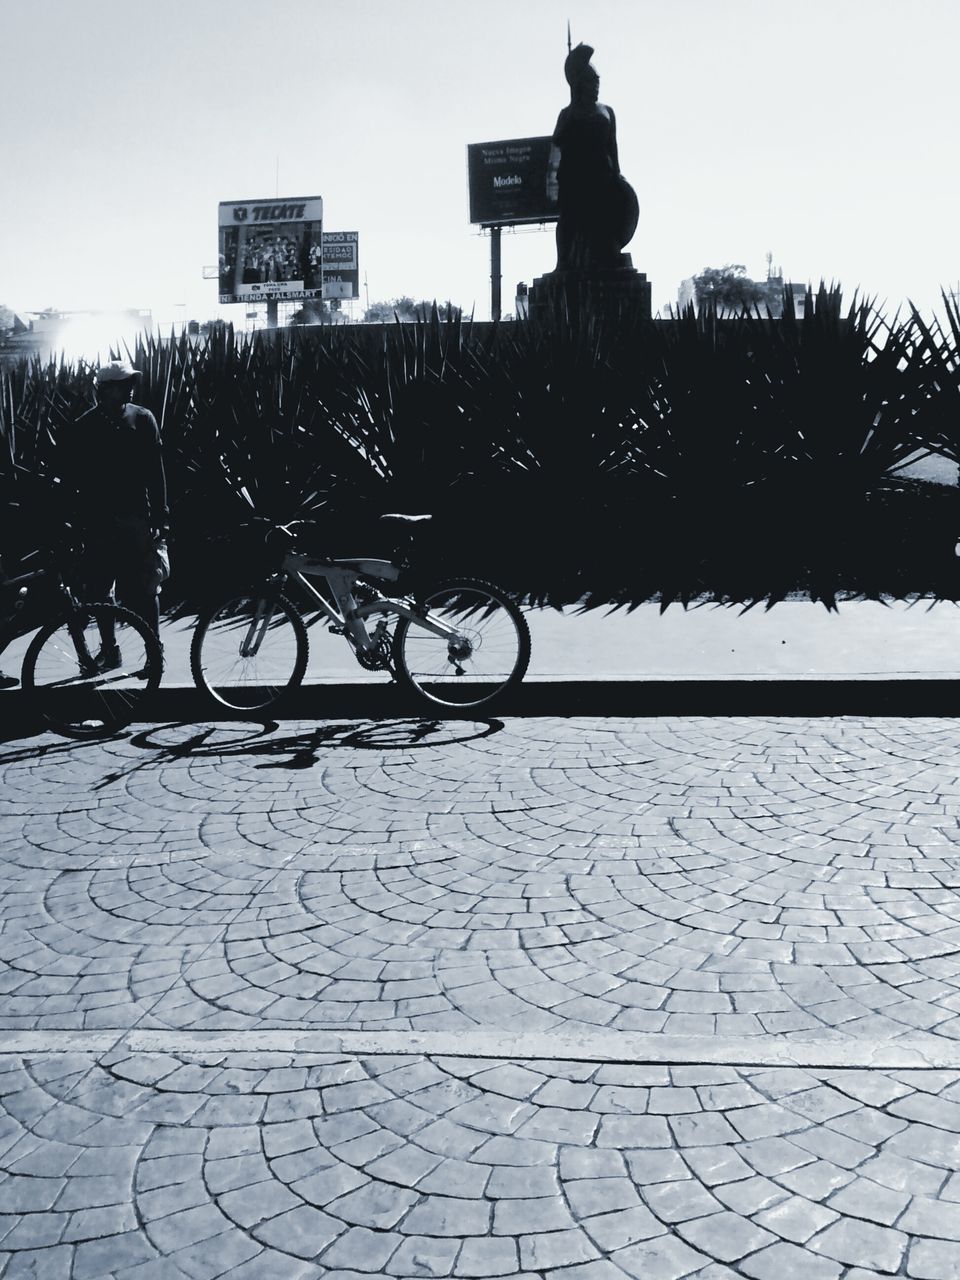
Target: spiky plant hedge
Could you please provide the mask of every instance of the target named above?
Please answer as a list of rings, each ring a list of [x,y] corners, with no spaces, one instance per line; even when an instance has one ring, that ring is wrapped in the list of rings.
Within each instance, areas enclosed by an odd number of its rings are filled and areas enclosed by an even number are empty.
[[[517,591],[558,602],[692,598],[773,600],[797,588],[830,602],[837,591],[955,594],[953,490],[898,482],[898,470],[920,450],[960,458],[960,325],[955,305],[945,298],[946,322],[926,322],[914,311],[890,321],[862,299],[845,308],[839,290],[821,287],[798,318],[789,293],[779,322],[750,313],[733,320],[689,311],[676,321],[548,319],[490,327],[431,319],[415,325],[298,330],[240,337],[227,327],[194,346],[187,339],[141,342],[130,355],[143,374],[139,396],[161,423],[172,507],[174,572],[166,603],[190,607],[229,579],[255,573],[262,539],[256,519],[315,518],[318,544],[337,554],[381,554],[390,549],[376,515],[387,510],[431,511],[437,516],[422,552],[434,568],[489,573]],[[58,431],[92,402],[92,368],[36,360],[23,363],[0,381],[0,455],[8,545],[20,551],[40,538],[50,507],[46,478]]]

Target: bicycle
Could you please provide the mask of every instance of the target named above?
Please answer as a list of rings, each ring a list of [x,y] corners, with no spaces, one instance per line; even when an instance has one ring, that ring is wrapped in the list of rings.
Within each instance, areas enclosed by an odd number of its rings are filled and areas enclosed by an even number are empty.
[[[0,653],[35,630],[22,659],[19,698],[50,728],[67,737],[92,740],[112,735],[133,722],[145,698],[159,686],[163,667],[161,642],[143,618],[111,602],[82,603],[68,586],[60,565],[65,555],[60,547],[47,552],[48,560],[14,577],[0,577]],[[43,554],[35,551],[24,563]]]
[[[498,588],[477,578],[453,578],[399,597],[382,593],[411,569],[404,554],[392,560],[364,558],[330,558],[314,555],[302,545],[311,523],[300,521],[270,527],[265,542],[273,567],[264,581],[205,610],[199,617],[191,642],[191,668],[195,684],[217,705],[240,711],[271,712],[304,681],[309,650],[306,621],[286,593],[289,584],[298,585],[318,611],[315,621],[325,618],[332,633],[344,635],[361,668],[385,671],[435,709],[474,711],[488,707],[515,688],[525,676],[530,656],[530,631],[518,606]],[[432,517],[391,514],[380,517],[412,530]],[[310,577],[325,581],[329,600],[309,581]],[[386,619],[396,619],[392,636]],[[367,621],[381,615],[369,631]]]

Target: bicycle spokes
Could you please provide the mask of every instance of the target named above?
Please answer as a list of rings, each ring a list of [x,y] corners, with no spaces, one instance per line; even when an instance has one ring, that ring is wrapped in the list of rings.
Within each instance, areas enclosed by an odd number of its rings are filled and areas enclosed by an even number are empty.
[[[281,596],[239,595],[218,606],[199,621],[191,649],[191,664],[196,683],[221,705],[238,710],[264,710],[273,706],[284,692],[300,683],[306,666],[307,640],[302,621],[291,605]]]
[[[423,600],[426,610],[421,618],[403,619],[397,628],[394,654],[398,674],[418,692],[432,702],[455,707],[476,707],[488,703],[522,678],[529,659],[529,632],[516,605],[496,589],[482,583],[468,580],[441,586]]]
[[[143,620],[111,604],[91,606],[41,630],[30,644],[24,664],[24,686],[42,717],[56,730],[74,736],[102,736],[130,723],[141,708],[144,696],[158,685],[162,667],[159,642]]]

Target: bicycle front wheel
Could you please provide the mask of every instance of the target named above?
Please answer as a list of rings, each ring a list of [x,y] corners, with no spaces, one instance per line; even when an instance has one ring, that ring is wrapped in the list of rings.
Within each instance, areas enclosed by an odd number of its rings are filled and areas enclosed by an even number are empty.
[[[115,734],[138,718],[146,698],[159,686],[163,667],[162,650],[158,638],[146,622],[137,615],[111,603],[85,605],[39,630],[28,647],[22,669],[22,688],[39,716],[54,730],[69,737],[95,739]]]
[[[518,606],[496,587],[475,578],[444,581],[417,599],[425,609],[423,621],[401,618],[395,627],[393,657],[397,678],[432,705],[461,710],[486,708],[521,683],[530,659],[530,639],[528,626]],[[437,635],[424,624],[434,623],[444,627],[444,634]]]
[[[306,670],[308,654],[308,639],[305,625],[297,609],[282,595],[252,592],[238,595],[200,615],[191,643],[191,669],[196,686],[219,706],[240,711],[268,712],[274,709],[286,695],[300,686]]]

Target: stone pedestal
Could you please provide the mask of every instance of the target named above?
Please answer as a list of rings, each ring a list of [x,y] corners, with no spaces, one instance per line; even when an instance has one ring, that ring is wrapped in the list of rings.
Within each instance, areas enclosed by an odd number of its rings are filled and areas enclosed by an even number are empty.
[[[565,271],[557,270],[535,279],[529,293],[529,316],[534,320],[565,313],[572,319],[595,313],[609,316],[627,312],[639,318],[649,320],[652,314],[651,287],[645,274],[634,270],[630,254],[620,254],[620,266],[608,269],[588,271]]]

